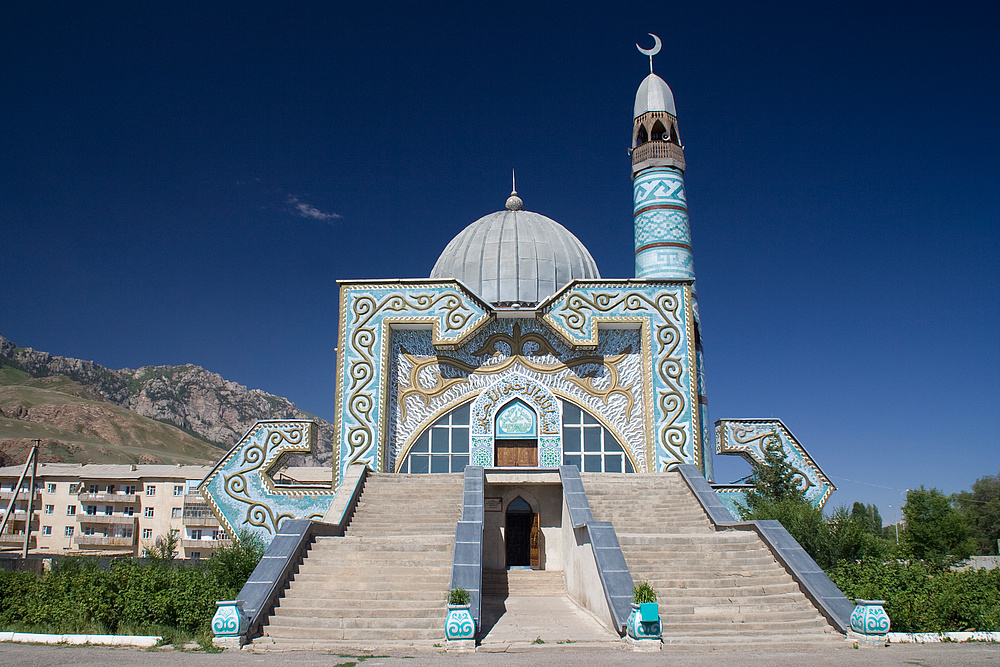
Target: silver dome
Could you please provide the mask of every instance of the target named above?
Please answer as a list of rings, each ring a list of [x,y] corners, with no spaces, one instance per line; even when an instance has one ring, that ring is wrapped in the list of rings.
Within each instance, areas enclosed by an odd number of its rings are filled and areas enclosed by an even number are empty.
[[[649,111],[664,111],[676,117],[676,111],[672,92],[664,80],[651,72],[642,82],[639,87],[636,96],[634,108],[634,119]]]
[[[596,263],[584,245],[568,230],[550,218],[530,211],[512,210],[508,201],[508,209],[486,215],[464,229],[446,247],[432,269],[431,278],[460,280],[485,300],[494,304],[537,303],[550,296],[573,279],[600,278]]]

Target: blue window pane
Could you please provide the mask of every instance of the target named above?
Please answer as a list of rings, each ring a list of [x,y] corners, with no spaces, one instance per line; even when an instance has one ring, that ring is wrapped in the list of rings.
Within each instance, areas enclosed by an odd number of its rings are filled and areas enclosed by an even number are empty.
[[[448,456],[435,455],[430,457],[431,459],[431,473],[445,473],[450,472],[450,457]]]
[[[438,453],[447,453],[449,450],[449,428],[435,427],[431,429],[431,452]]]
[[[599,452],[602,450],[601,439],[601,428],[584,428],[584,451],[589,452]]]
[[[470,421],[469,415],[470,413],[470,403],[467,403],[457,408],[451,413],[452,425],[469,425]]]
[[[602,472],[602,455],[587,455],[584,457],[585,463],[584,472]]]
[[[634,473],[635,471],[633,466],[629,458],[625,456],[625,461],[626,473]]]
[[[568,402],[563,402],[563,424],[577,424],[581,423],[581,412],[580,408],[573,404]]]
[[[581,457],[580,455],[564,455],[564,465],[575,465],[579,470],[582,466]]]
[[[583,412],[583,424],[600,424],[597,420],[587,412]]]
[[[429,456],[425,455],[409,455],[410,467],[410,472],[413,474],[427,474],[429,471]]]
[[[451,456],[451,472],[463,472],[465,468],[470,462],[468,455],[463,455],[459,456]]]
[[[580,428],[565,427],[563,431],[563,448],[565,452],[581,452],[581,441]]]
[[[403,474],[407,474],[409,471],[409,457],[406,457],[402,463],[398,471],[399,473]]]
[[[451,449],[452,453],[467,453],[469,450],[469,429],[465,428],[452,428],[452,444]]]
[[[419,437],[417,441],[413,446],[410,451],[414,453],[426,453],[429,451],[428,446],[428,434],[425,432]]]
[[[604,471],[609,472],[618,473],[622,472],[622,456],[618,454],[606,454],[604,462]]]
[[[606,452],[623,452],[621,445],[617,441],[611,434],[611,433],[605,430],[605,437],[604,439],[605,443],[604,448]]]

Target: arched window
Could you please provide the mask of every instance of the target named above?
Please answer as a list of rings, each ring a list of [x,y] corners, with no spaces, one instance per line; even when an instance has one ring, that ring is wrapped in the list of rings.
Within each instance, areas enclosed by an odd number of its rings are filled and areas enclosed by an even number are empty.
[[[609,430],[603,427],[597,419],[579,407],[567,401],[563,401],[563,462],[567,465],[576,465],[582,472],[618,472],[635,473],[634,466],[621,445]]]
[[[670,143],[679,144],[679,140],[677,134],[676,125],[671,124],[670,130],[669,141]]]
[[[654,125],[651,132],[651,141],[665,141],[668,137],[667,132],[663,124],[658,120]]]
[[[398,471],[400,473],[420,474],[435,473],[462,472],[470,462],[469,443],[470,404],[466,403],[440,418],[419,436],[409,451]]]
[[[645,127],[640,125],[640,127],[637,135],[636,146],[640,146],[648,141],[648,136]]]

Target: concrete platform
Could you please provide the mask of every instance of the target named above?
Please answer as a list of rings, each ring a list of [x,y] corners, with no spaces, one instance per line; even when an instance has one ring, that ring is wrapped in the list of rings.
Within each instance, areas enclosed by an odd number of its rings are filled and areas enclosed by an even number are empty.
[[[483,596],[482,624],[485,634],[481,638],[479,652],[505,652],[528,646],[583,644],[598,644],[603,646],[622,643],[621,638],[606,627],[587,611],[577,605],[565,596],[512,596],[505,599],[500,596]],[[542,641],[538,644],[533,643],[538,639]]]

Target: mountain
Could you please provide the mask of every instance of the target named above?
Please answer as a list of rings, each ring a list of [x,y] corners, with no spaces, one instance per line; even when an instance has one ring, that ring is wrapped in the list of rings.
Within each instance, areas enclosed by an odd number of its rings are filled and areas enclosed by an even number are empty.
[[[328,465],[332,457],[333,425],[296,408],[290,401],[255,388],[251,390],[195,365],[159,366],[113,370],[90,361],[58,356],[28,348],[20,348],[0,334],[0,367],[0,399],[0,448],[19,449],[34,438],[43,438],[48,454],[67,462],[91,462],[78,458],[110,456],[99,449],[112,447],[117,457],[145,456],[146,460],[130,462],[182,462],[215,463],[258,419],[310,419],[319,422],[317,452],[299,462],[306,465]]]

